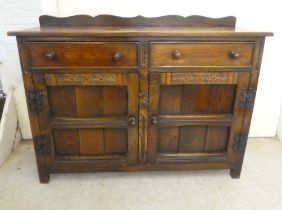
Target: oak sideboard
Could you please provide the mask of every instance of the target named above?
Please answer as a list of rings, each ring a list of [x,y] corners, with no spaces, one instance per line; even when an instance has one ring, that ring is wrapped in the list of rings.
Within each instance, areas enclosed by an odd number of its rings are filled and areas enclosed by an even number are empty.
[[[9,35],[16,36],[17,40],[37,164],[41,183],[49,183],[50,173],[67,173],[105,171],[143,171],[166,170],[217,169],[230,169],[231,178],[239,178],[242,166],[256,92],[265,38],[273,33],[236,29],[236,18],[231,16],[216,19],[199,16],[182,17],[173,15],[153,18],[148,18],[140,16],[128,18],[106,15],[95,16],[78,15],[70,17],[60,18],[49,16],[40,16],[40,27],[26,30],[8,32]]]

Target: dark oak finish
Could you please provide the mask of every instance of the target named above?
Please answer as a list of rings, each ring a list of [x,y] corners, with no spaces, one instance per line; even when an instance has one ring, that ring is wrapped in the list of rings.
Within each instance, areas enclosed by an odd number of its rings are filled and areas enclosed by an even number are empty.
[[[228,27],[198,27],[174,26],[173,28],[168,26],[158,26],[154,27],[150,26],[146,26],[142,27],[138,26],[124,26],[120,27],[108,26],[100,26],[102,27],[95,26],[91,27],[87,26],[87,27],[41,27],[33,28],[21,31],[12,31],[8,33],[8,35],[29,37],[32,36],[43,37],[50,36],[58,38],[54,40],[61,40],[57,37],[65,36],[71,36],[84,37],[95,36],[96,40],[102,37],[107,36],[115,37],[119,38],[121,36],[132,37],[135,42],[135,37],[152,37],[154,36],[165,37],[166,40],[171,40],[175,41],[178,40],[172,37],[179,37],[177,36],[204,38],[208,37],[210,38],[231,36],[234,38],[238,37],[243,38],[259,36],[259,37],[266,36],[271,36],[274,34],[270,32],[263,32],[241,29],[236,29]],[[232,40],[231,37],[228,41]],[[128,41],[131,39],[127,39]]]
[[[254,48],[254,43],[228,43],[224,42],[220,43],[197,43],[195,42],[191,43],[150,43],[150,67],[173,66],[236,66],[247,67],[251,65],[253,48]],[[234,56],[238,54],[241,56]]]
[[[56,17],[44,15],[39,18],[41,28],[42,27],[58,27],[95,26],[169,26],[169,27],[173,26],[206,27],[227,27],[234,28],[236,23],[236,18],[232,16],[220,18],[210,18],[196,15],[185,17],[174,15],[163,16],[161,17],[148,18],[141,16],[131,17],[129,18],[110,15],[101,15],[93,17],[86,15],[79,15],[67,17]]]
[[[170,15],[159,17],[150,17],[150,18],[139,16],[127,18],[109,15],[101,15],[94,17],[86,15],[79,15],[68,17],[55,17],[44,15],[39,18],[40,23],[40,27],[19,31],[14,31],[8,32],[9,35],[24,36],[99,36],[146,36],[164,36],[168,37],[175,36],[197,36],[201,37],[226,36],[242,37],[251,36],[268,36],[274,34],[270,32],[262,32],[235,28],[236,22],[236,18],[232,16],[217,18],[212,18],[196,15],[185,17],[174,15]]]
[[[28,47],[31,59],[31,63],[32,67],[37,68],[68,67],[121,67],[125,68],[137,66],[137,43],[131,43],[129,42],[125,43],[113,42],[115,43],[107,42],[74,42],[64,43],[56,42],[52,43],[48,42],[49,43],[28,43],[27,47]]]
[[[137,17],[127,18],[105,15],[95,17],[81,15],[63,18],[40,16],[40,28],[7,33],[17,36],[18,45],[28,105],[31,126],[40,181],[48,184],[51,173],[106,171],[141,171],[164,170],[213,169],[230,169],[231,178],[239,178],[241,171],[261,62],[265,36],[273,34],[269,32],[239,31],[235,27],[236,17],[227,17],[215,19],[199,16],[166,16],[153,18]]]

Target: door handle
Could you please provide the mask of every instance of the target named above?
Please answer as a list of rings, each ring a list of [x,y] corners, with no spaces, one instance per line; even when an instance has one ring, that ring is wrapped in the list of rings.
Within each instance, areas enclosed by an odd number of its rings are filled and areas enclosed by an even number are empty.
[[[151,124],[156,125],[158,124],[158,117],[156,115],[152,115],[154,116],[151,116]]]
[[[136,118],[134,116],[130,116],[128,119],[128,124],[131,126],[135,126],[136,124]]]

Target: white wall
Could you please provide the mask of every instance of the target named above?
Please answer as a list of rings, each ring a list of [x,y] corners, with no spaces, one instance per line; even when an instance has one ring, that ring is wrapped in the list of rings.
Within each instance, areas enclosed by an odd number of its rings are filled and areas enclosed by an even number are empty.
[[[251,27],[252,29],[272,31],[275,33],[275,36],[267,39],[259,83],[257,95],[251,127],[250,136],[255,137],[275,136],[279,117],[280,107],[282,96],[281,92],[282,88],[282,70],[279,69],[281,56],[280,49],[282,42],[282,29],[280,21],[282,20],[282,14],[280,10],[279,1],[275,0],[249,1],[243,0],[231,1],[221,0],[205,1],[201,0],[193,1],[186,0],[160,1],[149,1],[119,0],[121,1],[105,0],[101,1],[97,0],[58,0],[58,7],[60,16],[66,16],[78,14],[88,14],[94,16],[100,14],[110,14],[124,16],[133,16],[137,15],[150,16],[158,16],[170,14],[176,14],[186,16],[195,14],[213,17],[218,17],[232,15],[237,16],[237,26],[247,28]]]
[[[41,4],[41,0],[0,0],[0,56],[0,62],[3,62],[0,65],[0,76],[4,91],[7,92],[10,86],[16,87],[16,93],[15,97],[16,101],[16,105],[18,109],[18,117],[20,121],[20,125],[23,138],[31,139],[31,134],[25,101],[24,93],[23,89],[23,85],[19,86],[22,81],[22,79],[18,54],[15,37],[7,37],[7,31],[11,30],[15,30],[33,27],[38,25],[38,17],[42,11]]]
[[[282,90],[282,72],[279,68],[280,54],[280,50],[279,46],[282,46],[282,28],[279,21],[282,17],[280,10],[279,1],[274,0],[250,1],[238,0],[235,2],[219,0],[209,1],[198,0],[198,1],[181,0],[167,1],[150,1],[122,0],[118,1],[110,0],[105,0],[101,1],[97,0],[26,0],[0,0],[0,31],[1,35],[0,40],[0,46],[4,49],[0,51],[0,61],[5,62],[0,66],[1,78],[4,83],[4,88],[11,84],[18,84],[21,78],[15,42],[15,37],[10,38],[6,37],[6,30],[17,29],[38,25],[38,16],[42,14],[50,14],[62,16],[66,16],[78,14],[87,14],[91,15],[106,14],[110,14],[124,16],[134,16],[138,15],[151,16],[157,16],[171,14],[176,14],[186,16],[196,14],[214,17],[219,17],[229,15],[233,15],[237,17],[237,26],[242,27],[274,32],[275,36],[267,39],[262,66],[261,73],[252,123],[251,127],[250,136],[255,137],[275,136],[278,123],[282,95],[280,90]],[[22,122],[22,127],[29,128],[25,113]],[[25,138],[31,137],[27,131]],[[27,112],[24,107],[21,112]],[[24,104],[22,99],[19,103]]]
[[[282,139],[282,105],[281,107],[280,116],[277,128],[277,136],[281,141]]]
[[[7,37],[7,31],[16,30],[34,27],[39,25],[38,18],[40,15],[45,14],[58,15],[57,11],[57,0],[0,0],[0,35],[0,62],[3,64],[0,64],[0,76],[4,91],[7,92],[10,86],[15,86],[15,101],[17,108],[18,112],[18,116],[20,124],[22,135],[24,139],[31,139],[31,133],[26,103],[25,102],[25,98],[23,85],[17,48],[16,41],[15,37]]]

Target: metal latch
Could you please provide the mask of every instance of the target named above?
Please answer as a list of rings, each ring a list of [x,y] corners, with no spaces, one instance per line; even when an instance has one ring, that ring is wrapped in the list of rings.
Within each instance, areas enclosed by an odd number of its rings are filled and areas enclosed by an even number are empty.
[[[28,90],[27,93],[27,101],[29,110],[33,112],[40,111],[44,110],[43,109],[43,96],[42,91],[38,90]]]

